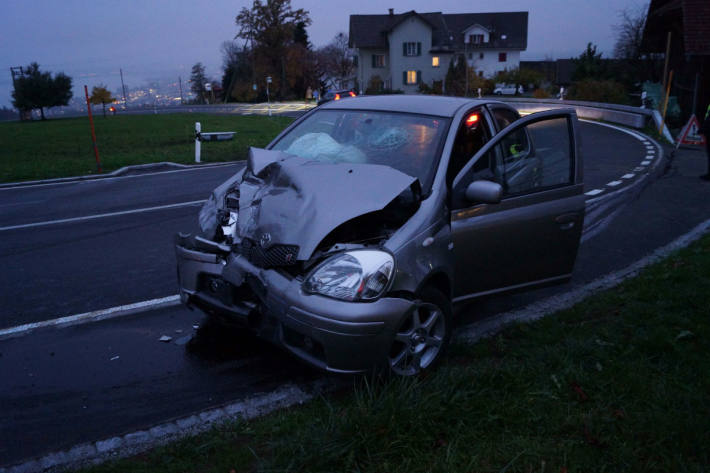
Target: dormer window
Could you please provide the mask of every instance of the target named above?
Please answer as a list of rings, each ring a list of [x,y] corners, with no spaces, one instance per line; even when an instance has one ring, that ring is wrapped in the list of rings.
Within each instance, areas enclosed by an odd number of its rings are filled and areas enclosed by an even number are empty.
[[[468,42],[474,44],[480,44],[484,43],[484,35],[482,34],[471,34],[470,33]]]

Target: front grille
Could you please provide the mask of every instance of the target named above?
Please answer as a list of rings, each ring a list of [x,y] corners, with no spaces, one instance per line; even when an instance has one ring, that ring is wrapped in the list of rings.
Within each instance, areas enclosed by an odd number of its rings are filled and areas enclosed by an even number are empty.
[[[296,260],[299,248],[297,245],[283,245],[277,244],[265,249],[249,239],[244,239],[238,248],[239,253],[247,258],[248,261],[258,267],[265,268],[288,266],[296,264]]]

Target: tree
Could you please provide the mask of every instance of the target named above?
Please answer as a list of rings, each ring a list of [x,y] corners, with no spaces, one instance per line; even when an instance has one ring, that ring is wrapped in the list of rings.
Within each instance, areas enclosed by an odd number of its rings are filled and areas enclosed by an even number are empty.
[[[606,70],[602,58],[602,53],[597,53],[597,47],[590,42],[588,44],[586,49],[578,58],[574,59],[575,66],[575,70],[572,77],[573,81],[578,81],[586,79],[593,79],[600,80],[606,78]]]
[[[354,64],[352,51],[349,47],[348,37],[344,32],[339,32],[328,45],[318,49],[317,54],[318,71],[325,77],[336,80],[338,88],[344,87],[344,82],[351,77],[354,69]]]
[[[199,62],[192,66],[190,81],[192,91],[196,96],[196,103],[206,103],[206,89],[205,85],[209,82],[208,81],[205,74],[205,67]]]
[[[13,94],[13,104],[19,111],[29,111],[40,108],[41,118],[45,121],[44,108],[67,105],[72,97],[72,78],[62,73],[57,73],[53,78],[51,72],[41,72],[38,65],[35,61],[23,70],[23,75],[15,80]]]
[[[222,88],[224,92],[225,101],[235,101],[247,102],[257,100],[257,92],[253,90],[252,86],[254,82],[254,70],[252,66],[252,57],[250,51],[245,47],[240,47],[238,43],[234,41],[225,41],[221,47],[223,62]]]
[[[254,61],[255,76],[273,76],[273,89],[281,98],[287,94],[286,71],[287,67],[288,49],[296,43],[295,39],[303,42],[303,37],[294,35],[297,30],[305,32],[305,28],[311,24],[308,12],[302,9],[292,10],[290,0],[254,0],[251,9],[244,7],[237,16],[235,20],[238,29],[237,38],[243,39],[247,48],[252,52]]]
[[[617,72],[616,76],[629,88],[633,88],[635,84],[644,80],[653,79],[656,74],[655,62],[650,56],[642,51],[642,42],[646,19],[647,6],[643,6],[637,9],[631,8],[623,10],[619,13],[620,23],[613,26],[616,33],[616,42],[614,48],[614,56],[618,61],[616,65]]]
[[[103,117],[107,117],[106,116],[105,104],[113,102],[117,100],[112,96],[110,92],[105,85],[101,84],[92,88],[90,99],[90,103],[95,105],[102,104]]]

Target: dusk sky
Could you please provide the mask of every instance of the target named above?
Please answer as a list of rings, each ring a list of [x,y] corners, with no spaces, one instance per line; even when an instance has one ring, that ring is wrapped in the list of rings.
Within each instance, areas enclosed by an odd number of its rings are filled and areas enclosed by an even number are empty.
[[[0,106],[9,106],[11,102],[11,84],[10,67],[38,62],[42,70],[62,71],[74,78],[75,96],[85,85],[107,84],[112,91],[120,87],[119,67],[123,69],[126,86],[137,87],[151,80],[186,80],[194,63],[201,62],[206,66],[208,76],[221,78],[220,44],[236,35],[235,17],[242,7],[251,7],[252,1],[219,0],[201,1],[167,0],[91,0],[4,0],[0,22]],[[327,44],[338,31],[348,32],[349,14],[385,14],[390,6],[398,13],[414,9],[419,12],[441,11],[445,13],[529,11],[528,49],[520,56],[524,60],[578,56],[591,40],[606,56],[610,56],[614,42],[613,25],[618,23],[618,13],[625,8],[642,8],[644,0],[501,0],[494,2],[477,2],[458,0],[392,0],[385,2],[378,0],[341,1],[292,0],[292,7],[309,10],[312,24],[308,29],[310,40],[316,47]]]

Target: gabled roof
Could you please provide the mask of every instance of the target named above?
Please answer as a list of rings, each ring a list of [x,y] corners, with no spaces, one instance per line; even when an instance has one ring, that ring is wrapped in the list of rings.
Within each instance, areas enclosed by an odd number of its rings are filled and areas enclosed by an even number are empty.
[[[444,48],[457,49],[464,49],[464,44],[463,32],[470,27],[477,24],[487,29],[491,34],[491,42],[485,44],[486,48],[517,49],[523,50],[527,48],[528,12],[478,13],[454,14],[444,14],[440,12],[418,13],[414,10],[400,14],[364,15],[350,15],[349,39],[351,47],[387,49],[387,34],[403,21],[408,18],[415,15],[432,27],[432,47],[436,49]]]

